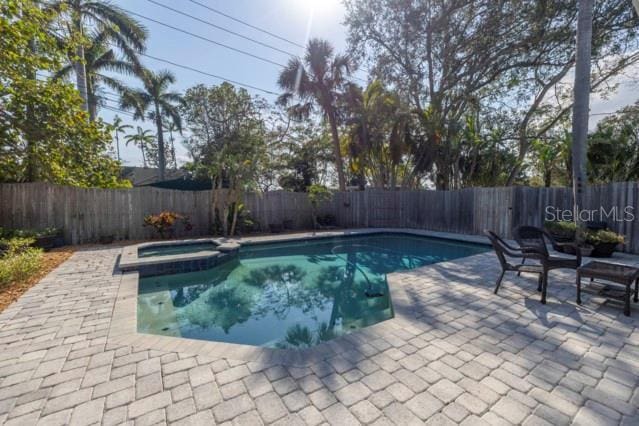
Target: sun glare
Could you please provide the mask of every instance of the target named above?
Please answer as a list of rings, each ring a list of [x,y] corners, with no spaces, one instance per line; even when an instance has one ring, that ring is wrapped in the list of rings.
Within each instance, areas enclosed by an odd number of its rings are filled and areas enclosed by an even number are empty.
[[[296,5],[300,10],[301,13],[312,13],[315,15],[327,15],[335,12],[339,5],[339,0],[293,0]]]

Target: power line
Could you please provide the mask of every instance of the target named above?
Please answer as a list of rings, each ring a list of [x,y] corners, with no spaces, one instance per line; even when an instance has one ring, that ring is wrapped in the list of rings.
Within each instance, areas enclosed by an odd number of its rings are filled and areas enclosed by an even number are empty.
[[[194,72],[204,75],[208,76],[239,86],[255,90],[272,95],[278,96],[281,94],[272,91],[248,84],[239,82],[234,80],[225,78],[221,76],[207,72],[197,68],[181,64],[165,59],[154,56],[144,53],[140,54],[140,55],[151,59]]]
[[[234,17],[221,11],[197,1],[193,0],[188,0],[191,2],[217,14],[225,17],[239,23],[268,35],[275,38],[288,43],[297,47],[305,48],[305,46],[280,36],[262,28],[258,27],[240,19]]]
[[[181,15],[197,21],[212,27],[260,45],[262,46],[290,56],[298,56],[293,53],[276,47],[258,40],[241,34],[229,29],[217,25],[205,20],[189,14],[164,4],[158,2],[154,0],[146,0],[149,2],[158,6],[174,12]]]
[[[132,118],[134,118],[134,114],[128,111],[117,108],[107,105],[103,105],[99,107],[105,109],[106,109],[111,111],[130,116]]]
[[[286,66],[277,62],[231,46],[216,41],[206,37],[201,36],[186,30],[177,27],[137,13],[123,8],[124,11],[130,14],[157,24],[191,36],[210,43],[216,45],[217,45],[236,52],[259,60],[268,63],[278,66],[282,68]]]
[[[231,50],[251,57],[277,66],[283,68],[287,67],[285,65],[280,63],[240,49],[228,45],[183,29],[173,25],[168,24],[138,13],[126,9],[122,9],[133,15],[149,21],[199,39]],[[164,7],[177,13],[212,26],[216,28],[221,28],[211,23],[167,6],[161,4],[152,0],[146,0],[152,3]],[[252,41],[259,44],[286,54],[292,57],[298,58],[298,56],[289,52],[277,48],[231,31],[228,31],[233,34]],[[362,82],[366,82],[366,80],[355,76],[353,76],[354,79]]]
[[[251,28],[261,32],[275,38],[288,43],[292,45],[300,48],[305,49],[305,46],[299,43],[293,41],[287,38],[280,36],[262,28],[256,26],[238,18],[232,16],[219,10],[204,4],[198,1],[194,0],[187,0],[208,10]],[[362,66],[360,69],[366,72],[370,72],[370,70]],[[367,80],[356,77],[352,77],[361,81],[365,82]]]

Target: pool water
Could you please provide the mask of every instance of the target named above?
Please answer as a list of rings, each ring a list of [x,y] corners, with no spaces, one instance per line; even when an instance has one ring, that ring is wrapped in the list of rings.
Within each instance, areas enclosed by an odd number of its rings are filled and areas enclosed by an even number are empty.
[[[210,270],[140,279],[138,301],[138,332],[277,348],[305,348],[394,317],[386,276],[390,273],[480,253],[488,250],[486,246],[401,234],[374,234],[368,235],[263,244],[242,247],[238,257]]]
[[[171,245],[160,245],[141,248],[138,251],[138,257],[162,256],[183,254],[194,253],[207,250],[212,251],[216,249],[216,245],[211,242],[204,242],[202,243],[187,243]]]

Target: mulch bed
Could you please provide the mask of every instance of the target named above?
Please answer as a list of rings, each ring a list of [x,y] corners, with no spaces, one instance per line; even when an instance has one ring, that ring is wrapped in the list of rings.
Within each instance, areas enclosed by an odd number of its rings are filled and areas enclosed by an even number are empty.
[[[39,271],[28,279],[20,282],[15,282],[0,288],[0,312],[1,312],[28,290],[35,285],[44,277],[53,270],[69,258],[74,252],[73,247],[62,247],[43,253],[42,264]]]

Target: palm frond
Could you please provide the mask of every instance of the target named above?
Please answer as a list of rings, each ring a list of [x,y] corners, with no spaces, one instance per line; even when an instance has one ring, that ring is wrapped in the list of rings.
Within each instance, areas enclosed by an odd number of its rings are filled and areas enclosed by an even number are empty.
[[[107,1],[83,1],[82,6],[83,12],[93,17],[96,22],[105,28],[111,28],[117,30],[117,37],[125,41],[129,45],[139,52],[145,51],[145,43],[148,36],[148,30],[140,23],[119,7]]]

